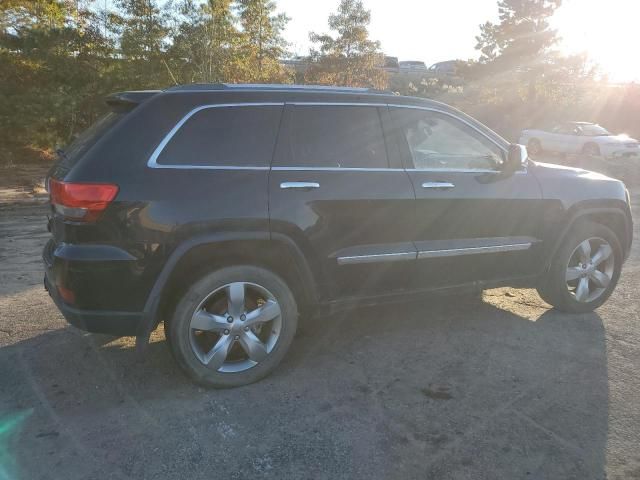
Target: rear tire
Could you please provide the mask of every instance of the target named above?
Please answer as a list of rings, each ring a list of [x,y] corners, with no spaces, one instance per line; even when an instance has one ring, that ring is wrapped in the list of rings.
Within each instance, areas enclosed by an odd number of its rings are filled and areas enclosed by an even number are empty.
[[[218,388],[236,387],[256,382],[271,373],[284,357],[292,342],[297,328],[298,310],[292,292],[282,279],[270,271],[252,266],[234,266],[212,272],[194,283],[179,301],[167,331],[175,359],[184,372],[196,382],[204,386]]]
[[[603,225],[589,221],[583,221],[578,224],[567,234],[553,259],[549,270],[537,288],[540,297],[558,310],[569,313],[583,313],[590,312],[602,305],[609,298],[619,279],[623,256],[619,240],[613,231]]]

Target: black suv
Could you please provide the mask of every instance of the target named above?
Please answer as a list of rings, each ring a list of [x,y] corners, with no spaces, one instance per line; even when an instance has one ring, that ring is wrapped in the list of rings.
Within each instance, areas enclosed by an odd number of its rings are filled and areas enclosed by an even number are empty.
[[[622,183],[596,173],[529,161],[523,146],[511,145],[491,130],[457,110],[437,102],[362,89],[253,85],[188,85],[161,91],[125,92],[107,98],[111,112],[76,140],[51,170],[48,180],[52,213],[49,224],[53,237],[44,248],[45,286],[68,321],[87,331],[136,336],[141,350],[161,320],[177,363],[196,381],[210,386],[234,386],[256,381],[275,369],[293,340],[299,314],[310,315],[317,306],[336,308],[365,303],[407,300],[430,291],[474,291],[504,285],[536,287],[545,301],[566,312],[587,312],[599,306],[610,296],[631,246],[632,228],[628,193]]]

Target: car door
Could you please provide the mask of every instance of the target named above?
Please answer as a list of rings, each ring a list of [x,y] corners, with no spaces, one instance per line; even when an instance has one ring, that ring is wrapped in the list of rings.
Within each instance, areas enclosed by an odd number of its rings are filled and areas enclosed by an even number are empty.
[[[552,146],[551,150],[560,153],[572,153],[577,151],[577,143],[578,139],[576,126],[572,124],[565,124],[555,127],[551,137]]]
[[[418,255],[413,281],[416,286],[435,287],[463,284],[479,280],[491,281],[534,274],[541,254],[542,222],[543,209],[541,191],[535,178],[524,169],[513,173],[503,173],[499,168],[505,157],[505,147],[466,118],[462,119],[450,113],[428,109],[395,107],[391,106],[390,111],[399,153],[406,167],[416,193],[414,239]]]
[[[385,108],[355,104],[313,104],[297,103],[286,105],[269,181],[270,201],[270,222],[273,235],[282,234],[296,241],[323,283],[322,288],[332,298],[357,297],[380,294],[408,288],[407,264],[415,261],[417,253],[412,241],[414,195],[412,185],[396,154],[390,165],[380,115],[389,115]]]

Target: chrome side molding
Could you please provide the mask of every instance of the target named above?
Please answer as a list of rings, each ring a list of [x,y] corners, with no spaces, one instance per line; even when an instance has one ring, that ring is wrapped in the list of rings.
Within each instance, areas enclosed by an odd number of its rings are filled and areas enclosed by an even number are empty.
[[[418,252],[399,252],[397,253],[390,253],[380,254],[364,255],[350,256],[338,257],[337,261],[339,265],[359,264],[383,262],[415,260]]]
[[[529,242],[523,243],[504,245],[497,245],[473,247],[448,249],[444,249],[424,251],[419,251],[417,257],[419,259],[458,256],[476,254],[497,253],[527,250],[532,247],[532,243]]]
[[[451,189],[455,187],[456,186],[452,183],[448,182],[426,182],[422,183],[422,188],[429,189]]]
[[[283,182],[279,185],[281,189],[299,189],[306,190],[319,188],[320,184],[316,182]]]
[[[373,252],[371,248],[363,247],[357,249],[351,248],[336,258],[339,265],[361,264],[383,262],[390,262],[412,260],[482,254],[491,254],[529,250],[538,240],[528,237],[502,237],[503,243],[497,243],[497,239],[475,239],[475,245],[467,240],[421,242],[433,245],[416,246],[418,250],[410,251],[405,244],[403,250],[401,244],[389,245],[386,251],[378,247]]]

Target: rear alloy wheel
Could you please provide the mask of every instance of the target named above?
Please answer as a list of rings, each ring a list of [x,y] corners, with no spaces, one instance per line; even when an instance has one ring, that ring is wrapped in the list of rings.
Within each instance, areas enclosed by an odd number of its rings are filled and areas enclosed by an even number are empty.
[[[617,237],[608,227],[592,222],[583,222],[568,234],[553,260],[549,271],[542,281],[538,291],[544,300],[560,310],[572,313],[582,313],[591,311],[603,304],[608,298],[616,285],[620,275],[622,260],[622,251]]]
[[[256,267],[243,266],[226,268],[208,275],[194,284],[179,303],[169,329],[169,338],[179,365],[198,383],[215,387],[229,387],[247,384],[259,380],[271,372],[284,356],[294,336],[297,323],[297,308],[291,292],[281,279],[272,273]]]

